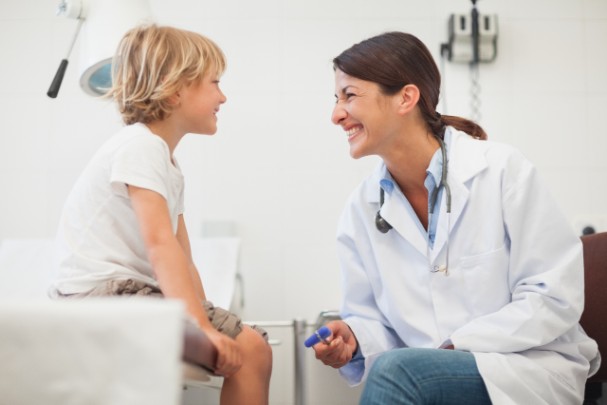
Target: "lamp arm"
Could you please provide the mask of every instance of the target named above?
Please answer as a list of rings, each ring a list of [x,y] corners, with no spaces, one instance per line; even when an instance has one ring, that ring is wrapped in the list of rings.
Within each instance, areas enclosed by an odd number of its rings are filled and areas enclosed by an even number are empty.
[[[75,34],[72,39],[72,41],[67,54],[65,58],[61,60],[59,67],[47,92],[47,95],[51,98],[56,98],[62,83],[63,78],[67,68],[69,55],[70,55],[77,37],[80,31],[84,19],[78,18],[77,28]]]

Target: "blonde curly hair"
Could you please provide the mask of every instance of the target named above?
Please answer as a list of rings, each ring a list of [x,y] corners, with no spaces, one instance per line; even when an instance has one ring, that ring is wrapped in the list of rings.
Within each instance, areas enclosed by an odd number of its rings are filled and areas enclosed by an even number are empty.
[[[212,40],[194,32],[170,27],[152,24],[139,26],[128,31],[121,40],[112,62],[112,87],[107,95],[116,101],[124,123],[128,125],[139,122],[148,123],[167,118],[173,109],[168,99],[183,87],[202,79],[210,71],[221,77],[226,67],[226,61],[223,52]]]

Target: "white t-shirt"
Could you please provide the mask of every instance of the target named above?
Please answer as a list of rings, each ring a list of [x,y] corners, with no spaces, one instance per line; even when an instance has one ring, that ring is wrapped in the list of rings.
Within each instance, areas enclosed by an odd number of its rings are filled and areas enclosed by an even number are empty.
[[[124,128],[106,142],[94,156],[77,181],[66,201],[60,222],[57,240],[58,275],[51,289],[64,294],[83,293],[110,279],[134,279],[158,286],[140,232],[140,227],[127,192],[127,184],[155,191],[166,199],[174,232],[176,233],[179,215],[183,213],[183,199],[184,183],[182,174],[165,141],[153,133],[144,124],[135,124]]]

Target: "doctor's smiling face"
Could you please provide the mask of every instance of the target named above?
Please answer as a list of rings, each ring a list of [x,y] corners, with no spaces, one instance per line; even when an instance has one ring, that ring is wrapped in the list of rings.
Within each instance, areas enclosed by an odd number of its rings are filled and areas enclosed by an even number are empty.
[[[385,95],[377,83],[356,78],[345,73],[339,69],[335,69],[335,91],[336,103],[332,115],[332,122],[342,127],[346,134],[350,145],[350,155],[356,159],[364,156],[375,155],[381,156],[389,150],[389,139],[398,133],[398,120],[391,107],[395,96]]]

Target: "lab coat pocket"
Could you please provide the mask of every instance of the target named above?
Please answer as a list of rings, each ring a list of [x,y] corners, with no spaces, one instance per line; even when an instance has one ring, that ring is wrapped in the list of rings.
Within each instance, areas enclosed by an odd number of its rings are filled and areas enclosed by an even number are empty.
[[[470,313],[478,316],[494,312],[508,303],[511,299],[511,295],[508,282],[509,253],[507,246],[503,245],[502,247],[480,254],[472,256],[462,257],[460,261],[460,269],[465,290],[464,296]]]

